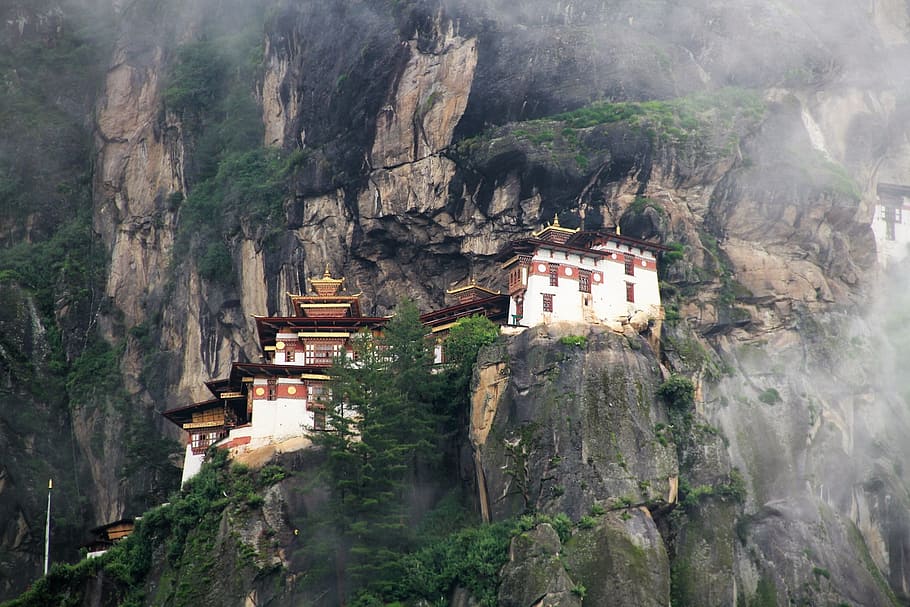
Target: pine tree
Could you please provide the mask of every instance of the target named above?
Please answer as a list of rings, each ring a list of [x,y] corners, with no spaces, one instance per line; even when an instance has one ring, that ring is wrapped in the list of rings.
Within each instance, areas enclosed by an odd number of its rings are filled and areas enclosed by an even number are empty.
[[[399,555],[408,550],[412,541],[407,499],[409,489],[422,467],[429,466],[434,458],[435,417],[432,412],[433,398],[439,394],[439,380],[432,372],[432,357],[426,338],[426,333],[413,302],[404,301],[380,338],[362,334],[354,339],[354,359],[339,359],[332,370],[331,399],[326,411],[327,431],[313,438],[327,450],[324,477],[330,491],[329,522],[338,538],[335,557],[340,601],[344,599],[348,586],[363,587],[368,581],[378,592],[383,592],[383,582],[392,586],[401,576]]]

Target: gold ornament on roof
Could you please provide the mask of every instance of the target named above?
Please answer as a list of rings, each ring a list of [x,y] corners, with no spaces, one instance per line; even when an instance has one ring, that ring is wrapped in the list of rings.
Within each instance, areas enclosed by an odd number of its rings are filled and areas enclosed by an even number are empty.
[[[338,278],[332,278],[330,270],[327,262],[323,277],[319,279],[308,279],[314,291],[320,296],[333,296],[338,294],[344,281],[344,277]]]
[[[552,223],[546,225],[540,230],[532,233],[532,237],[538,238],[549,233],[574,234],[578,232],[580,228],[574,229],[565,228],[560,225],[558,217],[558,213],[556,213]]]

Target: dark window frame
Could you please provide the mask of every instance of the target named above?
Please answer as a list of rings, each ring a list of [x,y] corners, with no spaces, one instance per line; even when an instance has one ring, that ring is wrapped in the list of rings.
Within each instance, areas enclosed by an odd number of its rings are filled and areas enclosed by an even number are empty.
[[[547,312],[552,313],[554,310],[554,295],[549,293],[542,293],[542,308],[543,312]]]

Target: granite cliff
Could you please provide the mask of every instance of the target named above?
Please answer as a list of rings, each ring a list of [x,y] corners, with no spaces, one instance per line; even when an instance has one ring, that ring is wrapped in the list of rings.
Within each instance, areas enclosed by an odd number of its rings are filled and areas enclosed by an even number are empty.
[[[666,320],[660,342],[591,329],[564,329],[588,337],[583,349],[559,343],[562,329],[533,329],[484,354],[476,374],[472,461],[464,476],[484,489],[477,502],[492,521],[529,509],[581,519],[596,503],[610,512],[563,544],[544,523],[512,548],[516,565],[503,571],[503,604],[526,605],[551,594],[554,604],[600,603],[623,580],[641,580],[624,604],[777,604],[886,605],[908,600],[908,493],[902,465],[909,422],[899,375],[900,318],[887,303],[904,297],[900,279],[882,286],[870,224],[877,181],[906,183],[910,169],[906,132],[907,7],[895,1],[825,3],[533,1],[516,6],[496,0],[433,2],[108,2],[14,3],[3,9],[4,118],[17,125],[2,150],[0,226],[5,247],[0,362],[5,377],[0,476],[0,567],[38,569],[42,498],[26,462],[46,457],[46,473],[73,479],[68,534],[152,506],[174,487],[165,428],[154,412],[204,396],[202,381],[224,375],[232,360],[258,359],[250,314],[287,312],[286,297],[328,264],[360,290],[375,313],[387,313],[404,294],[426,308],[443,304],[444,290],[472,276],[493,286],[501,280],[492,256],[502,243],[558,216],[565,226],[619,224],[624,232],[675,247],[662,263]],[[656,390],[673,373],[695,380],[696,413],[685,429],[673,424]],[[36,277],[24,271],[25,244],[40,245],[69,234]],[[524,452],[525,479],[516,493],[515,450]],[[11,596],[26,582],[9,578],[3,591]],[[71,75],[47,85],[55,65]],[[22,403],[40,419],[22,419]],[[38,389],[57,382],[56,397]]]

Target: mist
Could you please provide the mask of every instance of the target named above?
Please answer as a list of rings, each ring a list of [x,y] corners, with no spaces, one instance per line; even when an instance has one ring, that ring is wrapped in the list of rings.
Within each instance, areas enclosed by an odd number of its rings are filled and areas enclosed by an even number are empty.
[[[751,595],[763,578],[795,590],[827,570],[831,582],[818,595],[868,605],[857,589],[877,585],[871,561],[897,596],[910,596],[910,494],[904,464],[910,454],[910,379],[902,370],[910,349],[905,320],[910,287],[901,233],[890,245],[886,216],[895,219],[876,194],[879,183],[909,185],[910,13],[901,1],[565,1],[451,0],[404,2],[321,0],[70,1],[12,2],[2,8],[4,44],[51,44],[59,20],[93,44],[92,65],[67,73],[54,95],[49,74],[34,77],[11,60],[3,72],[11,91],[20,83],[44,82],[34,102],[82,122],[67,132],[16,126],[0,151],[1,168],[38,192],[29,198],[4,197],[0,217],[6,244],[49,238],[78,205],[90,205],[92,230],[112,259],[101,303],[85,313],[111,343],[127,339],[133,326],[153,327],[154,345],[170,355],[167,379],[151,390],[138,379],[147,361],[134,341],[124,371],[149,412],[203,392],[200,380],[226,372],[232,357],[257,357],[245,318],[281,308],[285,292],[330,261],[344,266],[384,314],[403,292],[438,306],[447,287],[478,267],[481,276],[496,279],[498,266],[482,246],[527,232],[554,215],[579,223],[583,204],[593,217],[623,218],[638,197],[659,202],[663,213],[651,212],[648,235],[682,247],[686,258],[665,272],[680,319],[667,323],[663,371],[684,372],[699,385],[698,419],[726,437],[715,465],[743,473],[748,489],[745,503],[728,526],[732,577]],[[223,59],[227,76],[256,108],[255,141],[284,154],[300,153],[299,167],[284,203],[289,219],[268,247],[249,221],[219,236],[240,279],[236,285],[201,286],[189,263],[171,277],[173,241],[186,214],[166,203],[175,192],[186,196],[217,171],[220,148],[205,148],[205,131],[222,125],[210,116],[191,134],[188,116],[161,102],[182,50],[199,41],[213,46]],[[748,90],[762,100],[766,113],[715,157],[695,143],[602,139],[602,167],[560,181],[541,169],[529,147],[457,167],[457,145],[467,140],[504,141],[529,122],[598,103],[667,101],[731,88]],[[403,71],[421,61],[432,67],[465,42],[476,42],[476,58],[461,65],[467,98],[449,142],[400,164],[374,162],[378,118],[394,107]],[[456,88],[449,80],[416,90],[424,110]],[[65,197],[58,185],[83,174],[84,198]],[[251,276],[263,278],[265,293],[242,293]],[[410,123],[423,125],[425,113],[415,112]],[[107,514],[124,506],[112,497]],[[685,358],[685,346],[704,355]]]

